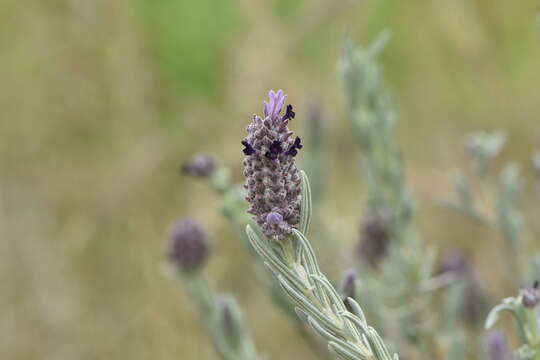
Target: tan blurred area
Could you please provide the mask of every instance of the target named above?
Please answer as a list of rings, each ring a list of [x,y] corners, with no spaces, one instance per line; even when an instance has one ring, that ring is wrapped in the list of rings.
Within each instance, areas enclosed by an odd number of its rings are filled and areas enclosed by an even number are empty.
[[[231,168],[234,181],[241,182],[241,139],[252,114],[260,111],[268,89],[285,89],[298,114],[292,125],[301,137],[307,104],[318,102],[325,116],[329,163],[328,192],[321,214],[341,235],[331,239],[344,257],[334,262],[346,266],[352,264],[348,249],[356,245],[363,192],[356,147],[347,122],[338,63],[344,34],[365,45],[380,31],[388,28],[392,37],[380,60],[399,115],[398,137],[405,153],[410,186],[415,190],[420,230],[427,241],[444,249],[463,248],[471,253],[490,291],[500,297],[514,294],[493,260],[492,239],[495,235],[438,206],[437,199],[449,193],[449,176],[463,161],[462,139],[469,131],[505,129],[509,143],[501,158],[522,163],[524,176],[532,176],[527,167],[530,156],[539,146],[540,33],[537,26],[537,0],[486,0],[271,0],[2,0],[0,8],[0,359],[77,359],[184,359],[213,360],[216,356],[182,286],[163,273],[168,228],[177,217],[188,215],[199,219],[213,236],[213,256],[206,270],[218,290],[233,293],[240,301],[259,350],[271,359],[313,358],[283,314],[274,308],[249,270],[249,256],[219,211],[219,198],[205,182],[180,175],[179,166],[197,152],[215,153],[220,164]],[[327,269],[334,279],[342,268]]]

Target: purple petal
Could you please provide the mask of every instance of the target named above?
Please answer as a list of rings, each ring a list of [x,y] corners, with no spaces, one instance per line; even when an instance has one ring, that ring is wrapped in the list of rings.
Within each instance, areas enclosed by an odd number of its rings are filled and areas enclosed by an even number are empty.
[[[286,97],[282,89],[277,92],[272,91],[274,90],[270,90],[268,94],[269,100],[268,102],[264,102],[264,111],[265,117],[270,117],[273,121],[278,117],[283,108]]]

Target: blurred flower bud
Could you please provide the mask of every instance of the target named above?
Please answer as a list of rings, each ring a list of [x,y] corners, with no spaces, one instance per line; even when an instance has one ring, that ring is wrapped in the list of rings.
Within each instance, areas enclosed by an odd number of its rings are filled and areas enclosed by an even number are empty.
[[[182,166],[182,172],[189,175],[197,177],[209,177],[215,171],[216,165],[215,159],[209,155],[205,154],[196,154],[190,161]]]
[[[367,209],[367,212],[362,219],[359,252],[360,256],[372,266],[376,266],[382,258],[386,255],[388,246],[390,239],[390,232],[389,225],[391,214],[389,209],[380,209],[373,207]]]
[[[444,257],[441,266],[441,272],[451,273],[455,276],[457,283],[462,286],[461,312],[464,319],[473,324],[477,324],[482,321],[486,314],[488,307],[486,296],[475,273],[474,268],[465,254],[459,251],[454,251]]]
[[[532,288],[524,288],[520,290],[520,294],[522,303],[523,306],[529,308],[533,308],[537,306],[540,302],[540,295],[539,282],[537,281],[536,280]]]
[[[232,296],[224,294],[220,294],[217,300],[217,305],[219,317],[219,324],[223,332],[224,337],[230,347],[237,350],[242,344],[243,322],[242,316],[236,301]]]
[[[506,136],[502,131],[498,131],[493,133],[483,132],[476,132],[471,134],[467,136],[465,144],[465,148],[472,156],[488,160],[495,158],[499,154],[503,147],[506,141]]]
[[[464,318],[471,324],[480,325],[485,318],[488,312],[488,302],[485,293],[476,277],[471,277],[464,283],[463,294],[463,307],[462,309]]]
[[[209,242],[205,231],[200,223],[193,219],[189,218],[183,218],[176,223],[173,227],[170,236],[170,242],[168,252],[169,259],[180,269],[185,272],[190,272],[199,269],[206,261],[209,255],[210,249]]]
[[[339,290],[341,296],[347,307],[348,307],[346,299],[351,298],[356,299],[357,285],[358,279],[356,271],[353,269],[349,269],[344,273],[341,284]]]
[[[476,132],[469,135],[466,140],[465,144],[465,148],[470,155],[476,162],[476,169],[481,176],[486,175],[490,161],[494,159],[501,151],[506,141],[506,136],[501,130],[493,133],[481,132]]]
[[[460,251],[456,250],[444,256],[441,265],[440,272],[449,272],[454,274],[458,277],[469,277],[472,272],[472,268],[470,263],[468,259],[465,254]]]
[[[512,352],[508,344],[506,336],[502,332],[498,331],[493,331],[488,334],[487,339],[487,344],[488,360],[512,360],[513,358]]]

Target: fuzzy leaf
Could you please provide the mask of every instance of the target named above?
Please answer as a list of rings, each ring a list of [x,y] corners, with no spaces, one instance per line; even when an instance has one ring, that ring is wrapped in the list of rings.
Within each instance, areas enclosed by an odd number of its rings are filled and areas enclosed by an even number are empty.
[[[302,196],[301,205],[301,213],[300,230],[302,234],[306,235],[310,224],[312,211],[312,207],[311,190],[308,178],[304,171],[300,171],[302,182],[302,187],[301,198]]]
[[[504,303],[503,303],[496,306],[491,310],[486,319],[485,324],[484,326],[486,330],[489,329],[495,325],[498,321],[500,317],[500,313],[504,311],[510,311],[515,313],[515,308],[512,304]]]

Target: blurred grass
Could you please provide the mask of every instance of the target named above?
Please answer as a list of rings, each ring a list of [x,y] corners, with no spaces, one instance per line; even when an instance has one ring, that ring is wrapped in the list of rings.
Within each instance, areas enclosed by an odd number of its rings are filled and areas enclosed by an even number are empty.
[[[0,3],[0,105],[3,113],[0,123],[0,281],[0,357],[7,359],[216,359],[181,287],[160,274],[167,227],[178,215],[199,216],[215,235],[215,256],[209,269],[219,289],[236,293],[245,309],[260,348],[272,358],[308,356],[283,318],[270,305],[246,270],[249,262],[227,225],[214,210],[220,204],[206,186],[178,176],[178,164],[198,150],[216,153],[240,181],[239,141],[251,114],[257,111],[268,88],[284,88],[299,111],[294,126],[301,128],[303,105],[318,98],[329,119],[329,201],[322,210],[327,216],[340,215],[332,225],[342,233],[341,246],[355,241],[362,195],[357,176],[357,159],[343,112],[343,99],[336,67],[344,32],[365,43],[385,27],[394,35],[382,58],[387,81],[392,86],[400,114],[399,134],[408,158],[410,179],[421,201],[420,223],[427,239],[445,248],[466,247],[483,270],[491,267],[492,235],[434,206],[432,199],[448,191],[447,175],[461,160],[461,137],[470,130],[504,128],[511,137],[503,158],[517,158],[524,166],[537,141],[540,36],[536,31],[536,1],[485,0],[377,1],[315,1],[121,0],[73,0],[25,1],[5,0]],[[498,269],[485,281],[499,297],[513,292],[497,281]]]

